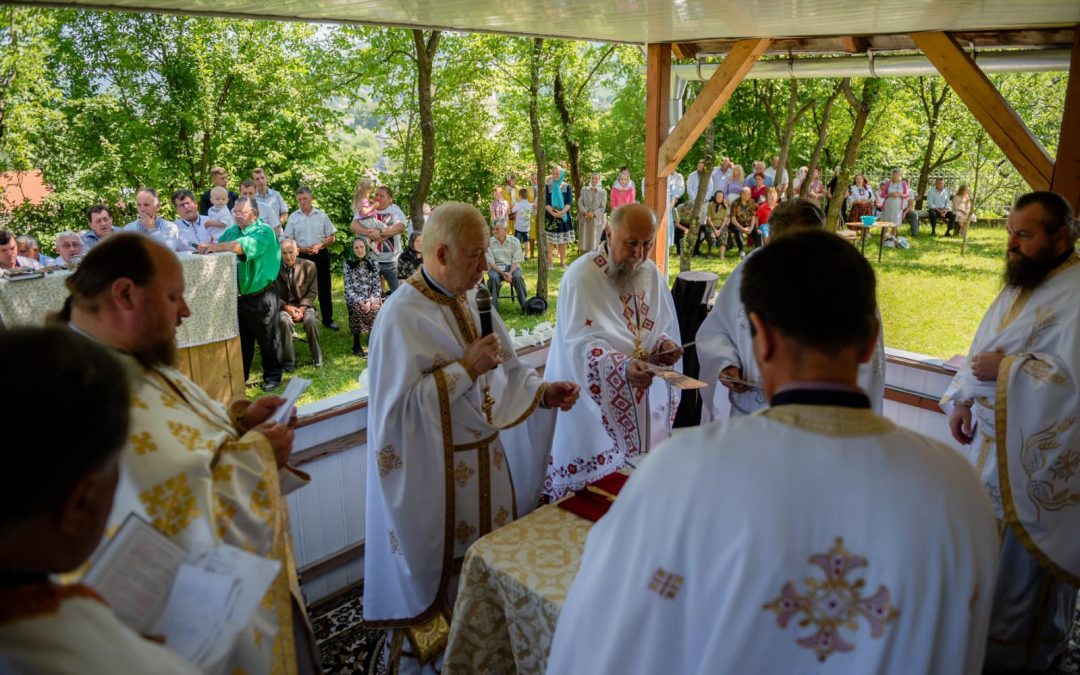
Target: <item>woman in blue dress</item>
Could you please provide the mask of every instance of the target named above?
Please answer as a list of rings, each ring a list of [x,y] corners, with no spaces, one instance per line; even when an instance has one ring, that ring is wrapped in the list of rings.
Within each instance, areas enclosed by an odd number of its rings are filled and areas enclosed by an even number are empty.
[[[554,165],[551,176],[547,181],[545,216],[545,230],[548,244],[547,257],[547,265],[551,269],[553,261],[553,250],[558,250],[561,267],[565,268],[567,245],[575,241],[575,235],[573,222],[569,214],[573,199],[573,194],[571,188],[564,180],[564,171],[560,166]]]

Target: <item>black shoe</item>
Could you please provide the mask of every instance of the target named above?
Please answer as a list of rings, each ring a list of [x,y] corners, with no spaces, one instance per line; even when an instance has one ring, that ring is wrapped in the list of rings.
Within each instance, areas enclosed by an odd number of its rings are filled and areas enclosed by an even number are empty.
[[[357,345],[352,349],[352,353],[357,356],[361,358],[365,358],[366,354],[362,346]]]
[[[279,387],[281,383],[280,379],[276,380],[266,380],[262,383],[261,388],[265,391],[271,391]]]
[[[295,370],[295,365],[283,365],[283,371],[287,373],[293,373]]]
[[[323,322],[323,325],[327,328],[335,332],[340,330],[339,325],[333,321],[328,322]]]

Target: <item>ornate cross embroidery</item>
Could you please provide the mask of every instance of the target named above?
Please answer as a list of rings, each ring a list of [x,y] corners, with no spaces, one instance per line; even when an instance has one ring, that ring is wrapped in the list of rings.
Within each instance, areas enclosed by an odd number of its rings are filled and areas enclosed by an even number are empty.
[[[377,465],[380,477],[384,478],[394,470],[402,467],[402,461],[393,447],[389,445],[378,451]]]
[[[649,589],[657,594],[662,598],[669,599],[674,599],[680,591],[684,581],[684,577],[667,571],[662,568],[658,568],[654,573],[649,584]]]
[[[136,454],[140,455],[157,450],[157,446],[153,441],[150,433],[145,431],[138,434],[131,435],[129,440]]]
[[[475,474],[475,470],[471,468],[463,461],[459,459],[454,471],[454,478],[459,488],[464,488],[471,477]]]
[[[869,623],[871,637],[881,637],[889,623],[895,622],[900,611],[889,602],[890,592],[882,585],[873,596],[863,597],[864,579],[848,580],[848,573],[857,568],[869,566],[865,557],[853,555],[844,547],[842,538],[837,537],[833,547],[827,553],[811,555],[809,562],[821,568],[825,575],[824,581],[806,577],[807,593],[797,593],[793,582],[784,583],[779,597],[764,605],[763,609],[776,612],[778,625],[784,629],[792,618],[799,615],[798,626],[803,627],[815,626],[816,632],[796,640],[798,645],[813,650],[821,663],[835,652],[851,652],[856,646],[841,637],[839,629],[858,630],[860,615]]]
[[[458,524],[455,530],[455,539],[459,545],[464,545],[469,542],[470,538],[477,532],[477,528],[473,527],[467,521],[461,520]]]
[[[188,483],[186,474],[179,474],[156,485],[140,494],[140,500],[143,504],[154,525],[166,535],[174,536],[186,527],[192,520],[200,515],[200,511]]]

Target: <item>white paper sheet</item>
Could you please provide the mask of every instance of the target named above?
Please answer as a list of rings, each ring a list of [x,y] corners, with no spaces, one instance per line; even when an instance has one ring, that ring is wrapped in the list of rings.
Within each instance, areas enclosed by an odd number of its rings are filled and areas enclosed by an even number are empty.
[[[289,381],[282,395],[286,401],[265,421],[282,424],[287,424],[297,401],[313,382],[311,380],[299,377],[293,377]]]

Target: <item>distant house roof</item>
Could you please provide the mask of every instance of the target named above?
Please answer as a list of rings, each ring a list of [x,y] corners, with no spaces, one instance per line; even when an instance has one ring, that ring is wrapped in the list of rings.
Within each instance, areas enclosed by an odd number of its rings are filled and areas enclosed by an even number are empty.
[[[9,212],[26,202],[39,205],[52,190],[45,182],[42,172],[38,170],[31,171],[7,172],[0,173],[0,210]]]

